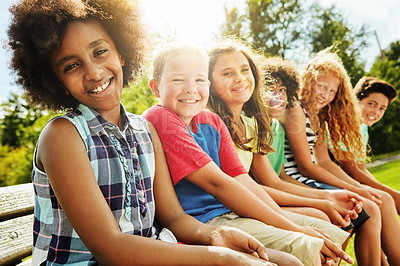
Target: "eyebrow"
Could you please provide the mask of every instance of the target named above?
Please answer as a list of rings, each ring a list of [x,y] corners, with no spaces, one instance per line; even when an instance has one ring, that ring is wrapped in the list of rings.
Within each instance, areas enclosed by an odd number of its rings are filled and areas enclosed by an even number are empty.
[[[74,55],[68,55],[64,57],[57,61],[56,65],[59,67],[69,60],[70,60],[76,56]],[[108,43],[106,39],[99,39],[94,41],[89,44],[88,48],[91,49],[95,47],[101,43],[104,42]]]
[[[236,67],[230,67],[232,66],[228,67],[227,67],[221,70],[221,72],[228,70],[231,70],[235,68]],[[250,68],[250,65],[248,64],[244,64],[239,67],[241,68],[246,67]]]

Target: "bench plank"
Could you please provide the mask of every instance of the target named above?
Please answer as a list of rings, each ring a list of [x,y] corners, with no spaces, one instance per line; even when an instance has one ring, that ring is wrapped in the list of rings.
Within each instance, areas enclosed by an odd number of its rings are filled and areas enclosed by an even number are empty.
[[[34,203],[34,192],[32,183],[29,183],[12,186],[4,187],[0,187],[0,221],[3,221],[20,216],[33,213]]]
[[[32,231],[33,227],[33,222],[34,214],[28,215],[1,222],[0,223],[0,244],[1,248],[0,253],[0,265],[12,265],[21,261],[21,259],[28,257],[32,253],[33,233]]]

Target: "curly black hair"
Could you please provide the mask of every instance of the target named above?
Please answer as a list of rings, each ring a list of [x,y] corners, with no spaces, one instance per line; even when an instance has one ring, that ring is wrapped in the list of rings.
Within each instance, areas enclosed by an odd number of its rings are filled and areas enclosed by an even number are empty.
[[[9,8],[12,15],[12,20],[8,30],[8,46],[12,52],[11,65],[10,67],[17,76],[16,83],[22,87],[31,103],[44,109],[57,110],[63,110],[77,107],[78,101],[69,94],[66,97],[65,90],[52,71],[50,63],[50,55],[52,51],[60,46],[67,24],[72,21],[80,21],[95,20],[99,22],[113,40],[118,51],[121,55],[125,62],[123,68],[123,86],[127,86],[131,82],[140,74],[146,53],[145,44],[146,37],[144,28],[141,22],[141,16],[137,1],[133,0],[24,0]]]
[[[298,97],[299,83],[300,75],[295,66],[289,61],[277,56],[272,57],[268,57],[264,59],[261,65],[261,69],[265,77],[265,90],[271,85],[279,80],[281,81],[283,85],[287,88],[287,100],[288,102],[287,107],[292,107],[298,101]]]

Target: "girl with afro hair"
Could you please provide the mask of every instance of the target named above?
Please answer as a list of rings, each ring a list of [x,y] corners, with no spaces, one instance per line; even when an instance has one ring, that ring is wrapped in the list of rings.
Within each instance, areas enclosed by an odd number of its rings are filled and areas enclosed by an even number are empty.
[[[125,0],[24,0],[11,7],[12,21],[8,32],[10,49],[13,53],[12,66],[18,77],[17,82],[25,91],[32,103],[53,110],[66,110],[65,114],[54,118],[48,122],[41,133],[34,153],[32,178],[35,194],[32,265],[48,264],[57,265],[65,264],[94,265],[100,264],[125,265],[151,264],[156,265],[276,265],[269,262],[262,244],[244,232],[224,226],[215,227],[203,224],[183,212],[176,195],[165,197],[174,193],[163,151],[155,130],[142,117],[126,112],[120,101],[121,90],[139,74],[145,55],[145,37],[137,2]],[[182,241],[203,246],[178,245],[172,231]],[[171,230],[161,229],[155,224],[155,211],[160,226]]]

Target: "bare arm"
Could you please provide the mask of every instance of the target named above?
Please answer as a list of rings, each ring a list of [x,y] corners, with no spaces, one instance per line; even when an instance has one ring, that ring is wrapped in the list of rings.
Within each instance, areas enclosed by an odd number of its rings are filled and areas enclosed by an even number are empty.
[[[365,166],[364,162],[357,162],[350,160],[343,160],[339,162],[342,169],[350,176],[360,183],[371,187],[380,190],[385,191],[391,195],[395,201],[396,205],[397,211],[400,212],[400,191],[394,189],[378,181],[369,171]]]
[[[280,206],[301,207],[312,207],[324,211],[329,217],[334,224],[338,224],[343,226],[347,226],[349,222],[348,216],[353,213],[352,208],[350,209],[343,208],[326,198],[326,192],[313,189],[309,187],[298,186],[298,185],[281,180],[277,175],[271,165],[267,156],[254,153],[251,169],[254,177],[257,181]],[[319,195],[313,195],[314,193]]]
[[[195,184],[213,196],[228,208],[240,216],[256,219],[270,225],[276,226],[283,229],[302,232],[301,231],[300,227],[290,221],[283,213],[277,204],[246,174],[240,175],[234,178],[231,177],[222,172],[220,168],[212,161],[201,168],[190,174],[185,178],[189,181]],[[250,187],[255,191],[250,191],[248,187],[241,185],[244,183],[250,184]],[[245,197],[246,201],[241,200]],[[241,195],[241,197],[237,197],[236,195]]]
[[[345,188],[354,191],[355,186],[337,177],[319,164],[314,164],[311,158],[311,154],[307,140],[306,133],[306,118],[303,111],[299,105],[295,105],[295,106],[287,110],[285,114],[286,116],[284,125],[285,133],[292,148],[292,151],[298,167],[302,175],[309,177],[315,180],[341,188]],[[314,147],[314,153],[315,157],[318,157],[315,152],[317,143]]]
[[[317,142],[314,146],[314,152],[316,160],[317,165],[321,166],[336,177],[335,181],[336,180],[344,181],[344,185],[339,188],[344,188],[354,192],[373,201],[379,205],[381,204],[380,197],[374,190],[362,185],[357,181],[352,178],[345,172],[335,163],[329,157],[327,145],[324,139],[320,136]]]
[[[343,160],[339,162],[341,168],[350,176],[354,179],[362,184],[368,185],[375,188],[383,190],[385,190],[389,187],[379,182],[366,168],[364,162],[358,162],[351,160]]]

